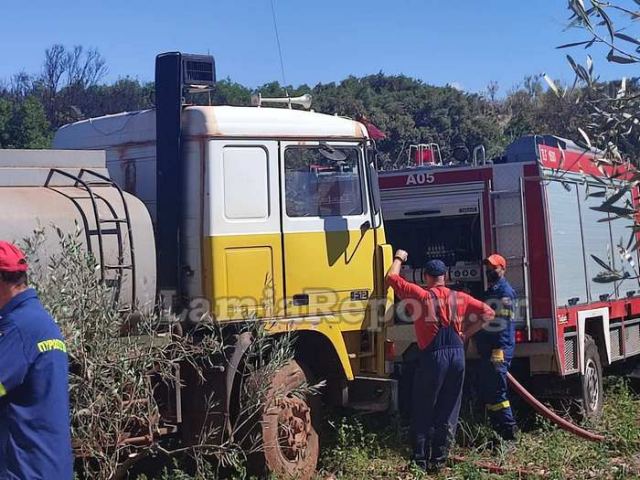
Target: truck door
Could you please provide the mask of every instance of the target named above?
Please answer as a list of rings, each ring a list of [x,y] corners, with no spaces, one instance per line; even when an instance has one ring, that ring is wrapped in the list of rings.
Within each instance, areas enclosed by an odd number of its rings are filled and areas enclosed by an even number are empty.
[[[209,144],[209,160],[205,171],[206,185],[205,206],[205,283],[210,294],[216,318],[222,320],[277,317],[284,315],[281,299],[284,295],[282,269],[282,239],[280,225],[280,191],[278,179],[278,141],[232,140],[211,140]]]
[[[281,165],[282,223],[284,254],[285,304],[287,316],[309,316],[341,312],[342,318],[351,315],[357,329],[374,288],[374,256],[375,240],[369,205],[362,145],[357,143],[281,142]]]

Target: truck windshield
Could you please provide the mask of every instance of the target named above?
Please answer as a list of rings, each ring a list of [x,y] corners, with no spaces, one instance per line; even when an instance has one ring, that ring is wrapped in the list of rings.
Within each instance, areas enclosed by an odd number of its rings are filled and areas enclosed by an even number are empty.
[[[358,215],[363,213],[363,201],[360,163],[360,150],[354,147],[343,147],[319,145],[317,146],[302,146],[288,147],[284,153],[285,173],[286,210],[288,217],[298,217],[321,216],[319,217]]]

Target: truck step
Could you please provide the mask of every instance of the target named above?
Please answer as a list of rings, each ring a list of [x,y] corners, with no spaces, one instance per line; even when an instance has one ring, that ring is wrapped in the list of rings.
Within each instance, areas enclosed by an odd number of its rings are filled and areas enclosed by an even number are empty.
[[[117,265],[103,265],[104,270],[130,270],[133,268],[131,264],[123,264]]]
[[[114,184],[111,182],[105,182],[99,181],[101,182],[95,181],[97,182],[85,182],[86,185],[92,187],[113,187]]]
[[[127,223],[127,219],[125,218],[102,218],[98,220],[101,223]]]
[[[93,230],[89,230],[87,231],[88,235],[92,236],[99,235],[116,235],[120,232],[116,229],[105,229],[97,230],[99,229],[95,229]]]
[[[353,381],[346,386],[343,395],[343,406],[364,412],[368,412],[397,411],[398,405],[398,384],[397,380],[384,377],[380,377],[356,376]]]

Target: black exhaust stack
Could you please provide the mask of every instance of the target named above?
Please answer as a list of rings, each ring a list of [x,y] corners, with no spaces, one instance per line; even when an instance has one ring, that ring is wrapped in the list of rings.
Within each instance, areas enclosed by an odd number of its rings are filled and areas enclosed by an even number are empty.
[[[181,253],[181,234],[183,199],[184,194],[181,137],[182,128],[181,115],[187,93],[210,91],[215,84],[215,63],[212,56],[185,54],[177,52],[170,52],[157,55],[155,66],[156,147],[156,169],[157,206],[156,231],[158,292],[165,295],[175,294],[173,306],[179,306],[183,296],[181,277],[182,262]]]

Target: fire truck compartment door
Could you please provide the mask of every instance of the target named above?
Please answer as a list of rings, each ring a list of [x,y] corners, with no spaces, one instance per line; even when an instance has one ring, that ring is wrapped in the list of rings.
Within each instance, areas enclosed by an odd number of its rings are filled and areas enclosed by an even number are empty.
[[[374,288],[374,268],[375,238],[369,204],[363,151],[360,144],[345,142],[281,142],[282,209],[285,285],[285,307],[287,316],[310,316],[340,313],[342,320],[348,321],[347,317],[353,317],[353,328],[358,330]]]
[[[384,216],[385,220],[398,220],[402,219],[436,217],[466,215],[474,215],[480,213],[480,194],[462,194],[440,195],[391,199],[384,202]]]

